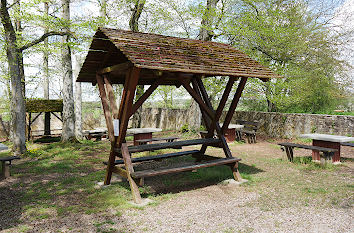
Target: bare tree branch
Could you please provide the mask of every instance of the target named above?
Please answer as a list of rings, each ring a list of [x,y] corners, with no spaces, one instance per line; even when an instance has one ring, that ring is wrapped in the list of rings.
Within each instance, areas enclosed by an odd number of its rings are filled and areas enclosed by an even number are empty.
[[[39,38],[28,43],[20,48],[19,47],[19,51],[23,51],[39,43],[44,41],[47,38],[51,36],[57,36],[55,35],[61,36],[65,36],[65,35],[69,36],[73,34],[66,32],[57,32],[53,31],[44,34]]]

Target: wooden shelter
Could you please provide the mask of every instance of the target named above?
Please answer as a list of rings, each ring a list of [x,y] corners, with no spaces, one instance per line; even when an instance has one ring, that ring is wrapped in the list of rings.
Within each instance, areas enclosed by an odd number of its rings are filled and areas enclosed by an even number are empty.
[[[25,104],[26,106],[26,112],[28,112],[28,116],[27,135],[29,141],[31,139],[32,131],[31,126],[33,122],[37,120],[42,113],[46,114],[45,115],[44,130],[44,135],[50,135],[51,133],[50,122],[50,116],[51,114],[61,121],[62,123],[63,101],[62,99],[57,100],[39,99],[38,99],[27,99]],[[32,113],[38,113],[34,118],[33,120],[32,118]],[[56,113],[60,113],[60,117],[56,114]]]
[[[229,165],[236,180],[241,178],[238,171],[238,163],[240,159],[233,157],[223,135],[230,122],[248,78],[259,78],[266,82],[269,78],[278,78],[281,77],[238,50],[226,44],[165,36],[147,33],[139,33],[115,29],[99,28],[95,34],[88,54],[77,79],[78,82],[90,82],[94,85],[98,84],[101,99],[111,144],[111,150],[106,170],[105,185],[110,183],[112,172],[128,178],[132,192],[134,201],[139,203],[141,199],[137,184],[142,183],[144,177],[191,170],[218,165]],[[166,85],[183,86],[192,97],[199,105],[208,131],[207,138],[156,144],[152,144],[128,147],[125,142],[125,138],[129,119],[159,85]],[[196,164],[190,166],[134,172],[133,163],[137,162],[180,156],[191,153],[197,160]],[[214,111],[202,81],[203,77],[222,76],[228,77],[228,81],[218,107]],[[181,147],[189,145],[201,145],[201,149],[140,158],[131,158],[131,153],[152,150]],[[219,124],[219,120],[233,85],[239,79],[239,83],[222,127]],[[208,146],[221,147],[225,154],[225,158],[216,158],[204,154]],[[124,84],[120,107],[116,105],[112,84]],[[137,85],[150,85],[143,95],[134,103],[135,90]],[[213,139],[215,130],[218,137]],[[116,166],[123,163],[125,168]],[[122,156],[122,160],[115,159]]]

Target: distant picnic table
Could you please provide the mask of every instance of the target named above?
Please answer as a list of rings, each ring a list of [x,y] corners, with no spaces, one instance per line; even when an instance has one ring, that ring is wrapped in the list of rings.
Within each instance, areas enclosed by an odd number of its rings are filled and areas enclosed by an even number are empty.
[[[312,144],[313,146],[324,147],[328,148],[337,149],[337,150],[334,154],[332,161],[335,165],[336,164],[340,163],[340,153],[341,143],[349,142],[354,141],[354,137],[341,136],[337,135],[322,134],[318,134],[314,133],[315,134],[304,134],[300,135],[300,137],[313,139],[312,140]],[[312,150],[312,159],[315,161],[320,161],[320,156],[319,151]]]

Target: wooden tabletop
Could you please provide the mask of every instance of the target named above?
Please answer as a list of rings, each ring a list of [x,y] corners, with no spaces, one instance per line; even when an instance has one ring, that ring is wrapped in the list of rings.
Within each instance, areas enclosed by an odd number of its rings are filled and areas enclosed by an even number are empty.
[[[349,142],[354,141],[354,137],[351,137],[336,135],[323,134],[319,134],[313,133],[315,134],[301,134],[300,137],[305,138],[310,138],[314,140],[328,141],[333,142]]]
[[[160,132],[163,130],[159,128],[129,128],[131,129],[127,129],[127,133],[132,134],[138,134],[147,133]]]
[[[228,129],[240,129],[244,128],[244,125],[236,124],[229,124]],[[221,128],[223,124],[221,122],[220,126]]]

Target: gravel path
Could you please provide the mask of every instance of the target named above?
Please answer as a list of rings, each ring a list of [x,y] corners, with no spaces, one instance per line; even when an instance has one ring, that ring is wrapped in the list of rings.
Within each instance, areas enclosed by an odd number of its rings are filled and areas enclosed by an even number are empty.
[[[354,214],[353,209],[318,209],[310,207],[298,208],[293,207],[273,210],[263,210],[256,206],[249,206],[259,198],[258,194],[240,191],[239,187],[215,185],[189,192],[154,207],[148,207],[144,211],[130,210],[123,216],[123,222],[127,223],[125,230],[134,229],[132,232],[354,232],[354,227],[352,226]]]

